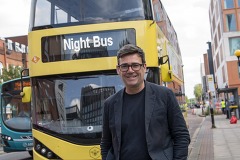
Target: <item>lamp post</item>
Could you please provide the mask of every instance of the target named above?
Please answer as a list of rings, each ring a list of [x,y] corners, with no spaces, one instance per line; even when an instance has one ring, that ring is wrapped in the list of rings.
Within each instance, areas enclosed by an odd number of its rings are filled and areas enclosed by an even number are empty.
[[[237,58],[238,60],[238,73],[240,78],[240,50],[239,49],[235,51],[234,54]]]
[[[238,60],[238,74],[240,78],[240,49],[237,49],[234,53],[235,57],[236,56]],[[237,114],[240,114],[240,109],[238,105],[237,111],[236,110]],[[238,104],[238,102],[236,103]]]
[[[185,84],[184,77],[184,73],[183,69],[184,65],[183,64],[181,65],[182,71],[182,82],[183,80],[182,93],[183,93],[182,96],[184,98],[183,103],[185,103]]]

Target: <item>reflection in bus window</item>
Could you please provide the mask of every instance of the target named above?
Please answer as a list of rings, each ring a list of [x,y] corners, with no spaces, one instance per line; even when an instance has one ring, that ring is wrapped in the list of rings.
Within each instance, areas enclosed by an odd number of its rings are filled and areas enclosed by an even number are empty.
[[[6,125],[14,130],[31,130],[31,110],[30,103],[22,103],[21,99],[22,100],[20,95],[14,95],[16,96],[11,95],[11,99],[9,96],[2,96],[2,100],[3,116],[3,121],[5,124]]]
[[[71,78],[73,77],[56,77],[45,79],[40,78],[33,80],[33,86],[36,95],[33,97],[36,97],[35,101],[37,106],[39,106],[36,111],[36,121],[32,123],[58,133],[66,134],[70,134],[83,133],[87,132],[88,126],[94,126],[92,132],[101,133],[102,115],[102,109],[104,101],[107,98],[123,87],[121,80],[118,77],[118,75],[110,75],[102,75],[86,76]]]

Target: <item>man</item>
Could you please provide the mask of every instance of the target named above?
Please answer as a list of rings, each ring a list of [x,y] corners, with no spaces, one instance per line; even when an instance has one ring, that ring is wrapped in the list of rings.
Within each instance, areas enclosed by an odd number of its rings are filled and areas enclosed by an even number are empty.
[[[124,45],[118,52],[117,57],[118,60],[117,71],[125,85],[125,88],[121,90],[106,100],[104,105],[103,126],[103,130],[101,142],[101,152],[103,160],[166,160],[178,159],[185,160],[187,159],[188,151],[188,146],[190,142],[190,136],[180,108],[173,92],[168,88],[144,81],[144,76],[146,69],[145,55],[142,49],[132,44]]]
[[[225,114],[225,109],[226,105],[224,100],[222,98],[221,105],[222,113]]]
[[[225,110],[226,118],[227,119],[229,119],[231,117],[230,108],[231,104],[229,100],[226,100],[225,104],[226,104]]]

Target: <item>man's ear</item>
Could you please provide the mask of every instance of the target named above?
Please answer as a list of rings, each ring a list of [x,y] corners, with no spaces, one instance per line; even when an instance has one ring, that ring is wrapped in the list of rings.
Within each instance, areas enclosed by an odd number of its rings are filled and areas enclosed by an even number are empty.
[[[147,67],[146,62],[143,66],[146,71],[146,69]]]
[[[117,75],[118,74],[119,74],[120,71],[118,66],[116,66]]]

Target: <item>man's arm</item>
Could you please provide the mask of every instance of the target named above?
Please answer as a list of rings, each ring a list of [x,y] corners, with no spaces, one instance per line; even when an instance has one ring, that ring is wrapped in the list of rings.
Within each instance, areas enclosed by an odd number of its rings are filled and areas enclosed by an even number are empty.
[[[190,137],[189,132],[187,128],[186,123],[184,119],[183,115],[176,98],[174,94],[171,90],[169,90],[168,97],[168,121],[171,135],[174,142],[173,151],[173,159],[176,160],[187,160],[188,152],[188,147],[190,143]]]
[[[101,143],[100,144],[101,150],[102,160],[106,160],[106,159],[108,152],[112,145],[111,133],[109,127],[109,109],[107,103],[107,102],[104,103],[103,116],[102,133]]]

